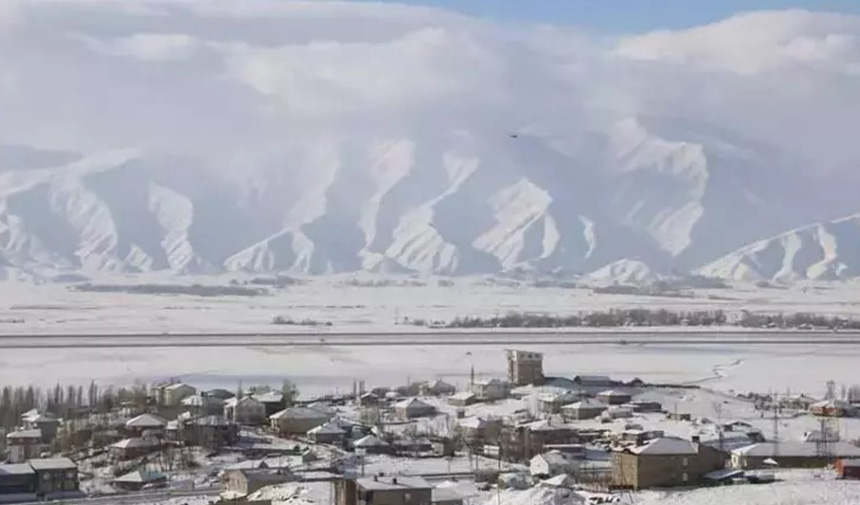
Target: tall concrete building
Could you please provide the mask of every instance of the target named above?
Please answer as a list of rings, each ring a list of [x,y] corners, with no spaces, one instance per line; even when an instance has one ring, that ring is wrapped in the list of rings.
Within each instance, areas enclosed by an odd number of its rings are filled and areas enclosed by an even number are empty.
[[[539,385],[543,383],[544,379],[542,364],[543,357],[542,353],[515,350],[507,350],[508,372],[508,378],[509,382],[517,386],[532,384]]]

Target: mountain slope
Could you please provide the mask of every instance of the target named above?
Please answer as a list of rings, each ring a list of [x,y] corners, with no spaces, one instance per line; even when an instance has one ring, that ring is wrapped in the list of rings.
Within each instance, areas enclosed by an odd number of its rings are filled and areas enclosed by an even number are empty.
[[[770,280],[784,282],[803,280],[844,280],[860,276],[860,214],[828,222],[816,224],[793,230],[775,237],[750,244],[699,269],[699,273],[706,276],[748,281],[753,280]]]

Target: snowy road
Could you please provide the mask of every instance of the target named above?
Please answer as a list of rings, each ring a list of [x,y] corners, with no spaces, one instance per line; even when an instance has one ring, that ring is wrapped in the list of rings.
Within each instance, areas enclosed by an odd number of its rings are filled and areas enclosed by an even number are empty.
[[[462,331],[440,330],[429,332],[376,333],[341,333],[325,332],[303,333],[219,333],[149,334],[145,333],[125,334],[88,334],[0,335],[0,349],[128,348],[171,347],[201,348],[207,347],[306,347],[335,346],[339,347],[374,346],[471,346],[494,345],[602,345],[613,344],[639,346],[644,345],[680,345],[697,346],[717,343],[727,345],[860,345],[860,332],[768,331],[632,331],[628,330],[614,331]]]

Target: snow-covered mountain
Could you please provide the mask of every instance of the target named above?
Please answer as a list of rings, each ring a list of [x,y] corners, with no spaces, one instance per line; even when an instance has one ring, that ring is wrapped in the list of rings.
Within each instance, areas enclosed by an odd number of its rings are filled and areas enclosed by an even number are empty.
[[[601,284],[648,285],[661,279],[661,276],[652,270],[650,266],[640,260],[623,259],[611,263],[587,275],[586,280]]]
[[[767,280],[786,282],[801,280],[842,280],[860,277],[860,214],[827,222],[806,226],[771,238],[750,244],[699,269],[699,273],[706,276],[748,281]]]

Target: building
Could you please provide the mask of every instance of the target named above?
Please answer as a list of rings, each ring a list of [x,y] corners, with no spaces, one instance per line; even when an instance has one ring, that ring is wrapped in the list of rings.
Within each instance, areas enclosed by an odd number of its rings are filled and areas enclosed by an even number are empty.
[[[167,421],[159,416],[153,414],[145,413],[128,420],[125,424],[126,431],[133,436],[139,437],[146,433],[147,434],[159,434],[167,427]]]
[[[57,493],[73,493],[79,491],[79,484],[78,469],[76,464],[68,458],[52,458],[50,459],[32,459],[28,462],[35,472],[37,481],[37,490],[39,494],[46,495]]]
[[[219,415],[223,413],[225,401],[214,396],[210,396],[206,393],[199,393],[187,397],[182,400],[181,404],[186,411],[190,413],[195,417],[214,415]]]
[[[286,407],[283,393],[279,391],[270,391],[262,394],[254,394],[253,398],[263,404],[266,418],[282,410]]]
[[[145,488],[155,488],[166,487],[167,483],[167,476],[159,472],[143,470],[137,470],[115,478],[112,484],[115,488],[127,491],[139,491]]]
[[[190,445],[202,447],[209,449],[215,449],[235,445],[239,439],[239,426],[220,415],[212,415],[185,420],[179,424],[178,439]]]
[[[437,487],[432,489],[431,494],[431,503],[434,505],[464,505],[464,498],[456,490],[449,488],[441,488]]]
[[[381,477],[346,479],[337,482],[335,486],[335,505],[432,505],[432,487],[423,478],[409,477]]]
[[[363,394],[359,397],[358,402],[359,406],[364,407],[377,407],[380,403],[380,398],[375,394],[371,392],[368,392]]]
[[[127,438],[108,446],[108,452],[113,458],[124,460],[129,459],[133,459],[144,456],[152,452],[160,445],[152,439],[134,438]]]
[[[307,436],[316,443],[321,444],[342,444],[346,435],[346,431],[334,422],[328,422],[311,429],[307,432]]]
[[[530,472],[532,476],[544,479],[561,475],[571,474],[577,469],[578,465],[576,461],[559,451],[549,451],[544,453],[536,455],[530,460],[529,465]]]
[[[7,457],[10,463],[23,463],[30,459],[39,457],[45,449],[45,445],[43,443],[41,430],[36,429],[9,432],[6,436]]]
[[[860,479],[860,459],[841,459],[836,462],[836,469],[840,479],[853,479],[855,480]]]
[[[502,419],[496,418],[471,417],[458,420],[458,424],[468,442],[479,442],[481,445],[496,441],[500,435],[503,425]]]
[[[463,391],[454,394],[447,399],[448,403],[453,406],[461,407],[465,407],[479,402],[477,395],[470,391]]]
[[[633,412],[638,413],[659,413],[663,411],[663,408],[661,403],[654,401],[632,401],[622,406],[630,408]]]
[[[552,425],[547,420],[530,423],[514,426],[506,425],[502,427],[499,439],[502,458],[511,461],[529,461],[533,456],[546,452],[546,445],[562,445],[580,443],[579,433],[575,427],[567,425]]]
[[[265,406],[253,397],[249,395],[242,398],[233,398],[225,402],[223,414],[225,418],[237,424],[244,425],[255,425],[264,424],[266,419]]]
[[[584,420],[593,419],[601,415],[608,407],[604,404],[590,399],[586,399],[570,404],[566,405],[561,408],[561,413],[565,419],[576,420]]]
[[[367,454],[387,454],[392,452],[392,448],[391,445],[371,434],[364,437],[354,442],[353,445],[354,449],[363,451]]]
[[[719,451],[708,446],[687,440],[673,437],[665,437],[652,440],[644,445],[619,449],[612,453],[612,482],[615,487],[633,489],[642,489],[656,487],[689,486],[701,482],[705,475],[713,471],[725,468],[725,455]]]
[[[196,393],[197,392],[195,388],[189,385],[179,382],[166,385],[155,387],[155,392],[156,400],[159,405],[170,406],[178,406],[182,400]]]
[[[509,389],[506,383],[497,379],[492,379],[485,381],[475,382],[471,384],[471,392],[476,396],[479,401],[485,402],[501,400],[508,396]]]
[[[226,490],[231,494],[238,497],[243,497],[254,493],[263,487],[280,484],[297,480],[295,476],[288,471],[283,469],[275,471],[264,469],[231,469],[224,472],[224,478]]]
[[[767,467],[766,460],[773,460],[780,468],[822,468],[830,465],[841,459],[847,459],[860,458],[860,448],[845,442],[838,442],[826,444],[797,442],[761,442],[731,451],[731,462],[733,467],[739,469],[758,469]]]
[[[507,350],[508,376],[508,382],[517,386],[530,385],[528,384],[538,385],[543,384],[544,378],[542,364],[543,357],[542,353],[514,350]]]
[[[560,413],[563,406],[573,403],[580,399],[580,397],[577,393],[566,391],[562,392],[557,392],[542,394],[538,396],[539,410],[544,413],[551,414],[556,414]]]
[[[331,416],[316,409],[312,409],[305,407],[290,407],[274,414],[269,417],[271,428],[276,432],[284,436],[305,434],[310,430],[327,422],[331,419]]]
[[[60,424],[59,420],[49,414],[41,414],[41,413],[34,416],[30,416],[24,420],[24,426],[28,429],[36,429],[40,431],[42,435],[42,439],[44,443],[51,443],[56,436],[57,431]]]
[[[632,396],[628,393],[617,390],[606,390],[597,394],[597,399],[602,402],[608,405],[622,405],[631,402]]]
[[[421,393],[426,396],[440,396],[453,395],[456,391],[456,387],[440,379],[435,380],[422,385],[421,389]]]
[[[406,420],[424,417],[430,417],[435,415],[437,411],[435,407],[415,398],[410,399],[404,400],[394,405],[396,414],[401,420]]]
[[[17,495],[33,495],[34,502],[37,489],[37,481],[35,472],[29,464],[6,464],[0,466],[0,496],[16,494]]]
[[[829,399],[812,404],[809,408],[809,412],[816,416],[829,417],[848,417],[856,415],[856,410],[851,404],[846,401],[835,399]]]

